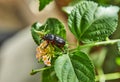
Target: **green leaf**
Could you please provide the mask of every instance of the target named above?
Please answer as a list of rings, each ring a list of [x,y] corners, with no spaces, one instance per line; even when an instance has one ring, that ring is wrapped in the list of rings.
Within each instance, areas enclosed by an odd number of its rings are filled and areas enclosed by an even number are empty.
[[[40,23],[37,23],[37,22],[33,24],[31,29],[31,33],[34,40],[37,45],[39,45],[41,41],[41,40],[40,36],[36,33],[36,30],[40,30],[37,28],[41,27]]]
[[[69,5],[62,8],[62,10],[68,14],[70,14],[73,8],[78,4],[79,4],[80,1],[83,1],[81,0],[72,0]]]
[[[46,23],[42,25],[39,23],[38,22],[33,24],[31,30],[32,36],[34,40],[36,43],[37,44],[39,45],[40,44],[42,39],[39,34],[39,32],[45,33],[49,34],[47,33],[57,35],[61,37],[66,40],[66,32],[63,24],[58,20],[54,18],[49,18],[46,22]]]
[[[64,12],[67,12],[65,13],[70,14],[72,10],[76,5],[80,3],[80,1],[85,1],[83,0],[73,0],[70,2],[71,3],[66,6],[62,8]],[[93,1],[99,4],[100,5],[108,6],[109,3],[110,5],[116,3],[114,4],[119,5],[120,3],[120,1],[116,2],[118,0],[111,0],[113,1],[105,0],[90,0],[88,1]]]
[[[43,71],[42,76],[42,82],[58,82],[58,78],[56,76],[55,72],[53,68],[46,70]]]
[[[92,65],[91,61],[86,54],[83,53],[78,50],[75,50],[77,51],[69,54],[67,54],[63,55],[58,57],[58,58],[55,63],[55,71],[57,76],[60,81],[61,82],[95,82],[95,77],[93,63]]]
[[[79,4],[72,10],[70,16],[69,14],[68,23],[69,28],[73,34],[74,34],[78,41],[86,42],[89,43],[87,42],[101,41],[106,39],[106,37],[109,37],[116,29],[118,21],[118,16],[117,14],[119,10],[119,8],[115,6],[106,7],[98,6],[98,4],[94,2],[90,1],[81,1],[83,2],[79,2],[81,3]]]
[[[39,11],[41,11],[44,7],[45,9],[46,4],[47,5],[52,1],[54,0],[39,0]]]

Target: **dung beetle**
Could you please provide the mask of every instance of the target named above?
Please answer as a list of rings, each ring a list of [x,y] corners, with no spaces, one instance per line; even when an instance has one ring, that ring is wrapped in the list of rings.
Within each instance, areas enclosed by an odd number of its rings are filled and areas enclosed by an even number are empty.
[[[49,43],[47,44],[51,43],[54,47],[54,45],[60,48],[63,48],[65,44],[65,40],[60,37],[53,34],[46,34],[46,35],[42,37],[44,41],[45,40]],[[46,46],[47,48],[47,45]]]

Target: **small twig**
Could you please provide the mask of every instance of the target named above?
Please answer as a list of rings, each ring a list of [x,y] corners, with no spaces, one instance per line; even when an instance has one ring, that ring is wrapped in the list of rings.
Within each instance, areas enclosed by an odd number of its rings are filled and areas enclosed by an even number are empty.
[[[39,69],[31,70],[33,71],[29,74],[33,75],[39,72],[46,70],[51,68],[52,66],[48,67],[47,67]]]
[[[116,43],[120,41],[120,39],[115,39],[117,40],[110,40],[99,42],[87,44],[84,45],[79,47],[79,48],[83,48],[95,46],[103,45],[112,44]]]

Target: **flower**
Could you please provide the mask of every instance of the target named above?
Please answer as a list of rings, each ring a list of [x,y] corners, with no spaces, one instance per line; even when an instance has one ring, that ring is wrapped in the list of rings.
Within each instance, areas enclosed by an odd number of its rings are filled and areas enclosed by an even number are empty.
[[[42,56],[42,60],[44,61],[48,60],[49,57],[47,55],[43,55],[45,56]]]
[[[45,65],[50,66],[51,66],[51,62],[50,58],[46,55],[44,56],[43,56],[42,60],[43,60]]]
[[[47,41],[43,41],[36,49],[36,53],[37,51],[36,55],[36,59],[40,60],[38,61],[42,60],[43,61],[45,65],[50,66],[51,66],[51,59],[54,55],[54,47],[51,45],[50,44],[48,45]]]
[[[50,60],[46,60],[45,62],[44,60],[44,64],[48,66],[51,66],[51,61]]]

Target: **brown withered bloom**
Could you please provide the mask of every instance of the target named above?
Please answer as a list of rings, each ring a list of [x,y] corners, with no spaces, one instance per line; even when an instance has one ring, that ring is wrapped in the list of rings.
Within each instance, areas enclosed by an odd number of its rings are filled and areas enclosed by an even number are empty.
[[[54,47],[51,45],[45,46],[48,44],[47,41],[43,41],[36,49],[37,53],[36,52],[36,57],[38,60],[38,61],[42,60],[43,61],[45,65],[50,66],[51,66],[51,59],[54,55]]]

